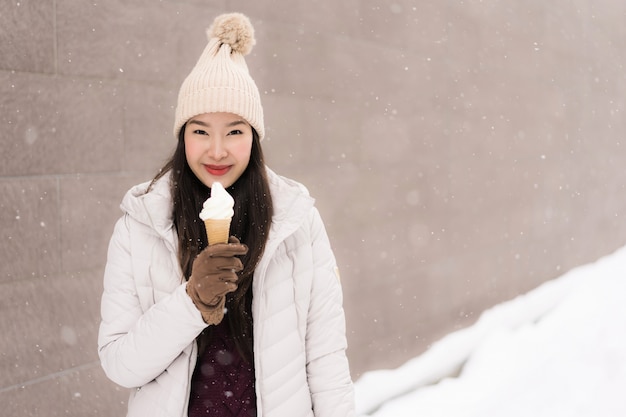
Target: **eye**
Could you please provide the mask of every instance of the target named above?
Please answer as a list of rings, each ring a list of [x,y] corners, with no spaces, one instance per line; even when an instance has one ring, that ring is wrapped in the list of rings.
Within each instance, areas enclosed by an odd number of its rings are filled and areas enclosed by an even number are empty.
[[[235,129],[228,133],[228,135],[239,135],[244,133],[241,130],[237,129]]]
[[[199,129],[197,129],[193,131],[194,134],[203,135],[207,135],[207,132],[203,130]]]

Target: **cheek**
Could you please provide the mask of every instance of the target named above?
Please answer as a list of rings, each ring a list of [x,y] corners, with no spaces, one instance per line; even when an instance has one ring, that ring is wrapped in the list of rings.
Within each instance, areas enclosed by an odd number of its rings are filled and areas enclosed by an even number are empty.
[[[198,144],[195,141],[186,139],[185,137],[185,152],[186,158],[188,163],[191,163],[193,161],[197,158],[198,153],[200,153]]]
[[[243,141],[235,145],[232,149],[232,154],[236,156],[237,160],[240,162],[244,162],[247,164],[250,158],[251,152],[252,140],[248,141]]]

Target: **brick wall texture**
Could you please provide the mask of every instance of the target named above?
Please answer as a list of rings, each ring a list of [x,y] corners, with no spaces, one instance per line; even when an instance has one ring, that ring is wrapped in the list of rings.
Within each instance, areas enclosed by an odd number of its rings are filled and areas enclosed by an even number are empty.
[[[107,245],[123,194],[131,185],[150,179],[173,149],[172,124],[177,89],[206,44],[205,31],[217,13],[237,10],[249,15],[256,29],[257,45],[246,61],[262,93],[268,136],[263,145],[269,165],[277,172],[304,182],[317,200],[341,268],[348,328],[349,355],[355,379],[367,370],[399,366],[446,333],[474,322],[483,309],[527,291],[577,265],[595,260],[626,243],[626,158],[624,136],[626,129],[626,3],[621,0],[544,1],[336,0],[291,1],[113,0],[0,0],[0,413],[4,416],[123,416],[128,392],[108,381],[100,368],[96,350],[99,304]]]

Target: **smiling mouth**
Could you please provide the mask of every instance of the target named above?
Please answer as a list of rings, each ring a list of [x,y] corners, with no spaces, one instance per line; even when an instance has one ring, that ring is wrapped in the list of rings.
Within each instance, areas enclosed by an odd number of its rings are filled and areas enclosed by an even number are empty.
[[[230,170],[230,166],[229,165],[223,166],[209,165],[205,165],[205,168],[209,174],[217,176],[220,176],[225,174]]]

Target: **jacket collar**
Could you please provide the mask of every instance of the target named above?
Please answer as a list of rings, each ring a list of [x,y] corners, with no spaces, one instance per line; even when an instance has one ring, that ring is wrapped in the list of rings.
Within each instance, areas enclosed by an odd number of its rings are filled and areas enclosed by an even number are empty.
[[[151,190],[147,192],[150,182],[145,182],[131,188],[126,194],[121,203],[121,209],[137,221],[150,227],[159,235],[169,241],[173,239],[172,200],[170,189],[170,173],[168,173],[155,182]],[[302,184],[278,175],[270,169],[266,168],[272,198],[274,213],[267,247],[276,245],[296,230],[303,221],[314,203],[314,199],[309,195],[308,191]]]

